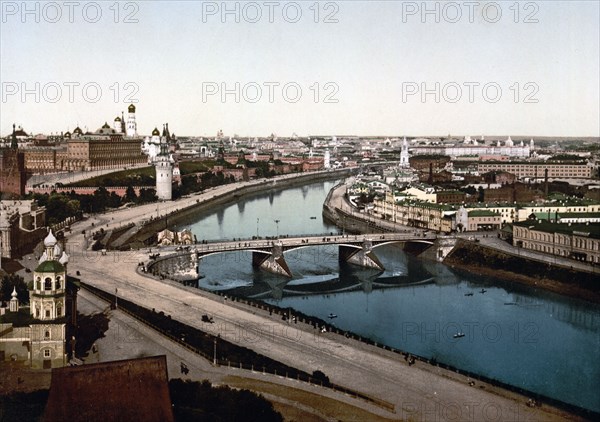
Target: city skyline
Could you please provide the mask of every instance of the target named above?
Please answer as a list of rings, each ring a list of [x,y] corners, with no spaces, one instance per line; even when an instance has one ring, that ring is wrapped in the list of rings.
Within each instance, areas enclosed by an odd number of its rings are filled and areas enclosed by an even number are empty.
[[[26,11],[20,2],[3,2],[0,35],[0,79],[2,83],[0,134],[10,134],[13,122],[34,134],[72,130],[77,126],[93,131],[126,111],[130,102],[136,103],[139,134],[147,134],[167,121],[177,135],[212,136],[220,129],[231,135],[259,137],[274,133],[282,137],[315,135],[400,136],[490,135],[578,137],[600,137],[599,6],[597,2],[507,3],[459,3],[383,2],[270,2],[80,3],[72,9],[63,3],[30,3]]]

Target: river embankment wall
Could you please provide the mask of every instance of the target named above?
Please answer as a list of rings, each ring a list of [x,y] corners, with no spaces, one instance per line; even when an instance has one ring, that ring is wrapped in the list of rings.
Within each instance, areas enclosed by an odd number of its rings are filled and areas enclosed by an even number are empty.
[[[303,173],[289,177],[268,179],[263,182],[238,183],[230,190],[222,194],[215,195],[207,200],[202,201],[198,200],[192,205],[179,209],[159,218],[153,218],[149,221],[145,222],[142,226],[124,245],[141,246],[150,238],[158,232],[181,223],[188,222],[200,214],[213,211],[218,208],[238,201],[246,197],[274,190],[279,190],[306,184],[346,177],[356,170],[352,168],[319,172]]]
[[[323,204],[322,215],[325,220],[337,226],[348,233],[355,233],[359,234],[368,233],[376,233],[395,232],[390,227],[386,227],[378,223],[376,218],[368,216],[357,211],[356,213],[350,213],[340,208],[336,207],[332,198],[333,192],[340,188],[344,184],[339,184],[332,188],[328,194]]]
[[[444,254],[443,263],[456,270],[463,271],[493,278],[506,280],[539,287],[543,289],[593,302],[600,303],[600,284],[598,280],[598,272],[591,272],[581,271],[576,268],[555,265],[550,261],[536,261],[523,256],[514,255],[470,240],[457,238],[453,248],[448,252]],[[339,227],[345,227],[346,231],[361,233],[384,232],[386,228],[383,221],[379,222],[374,217],[368,218],[359,213],[348,213],[337,207],[331,197],[337,186],[331,190],[323,206],[323,214],[324,218]],[[430,248],[424,251],[419,251],[421,257],[425,259],[440,260],[437,248]]]
[[[506,253],[477,243],[459,238],[454,248],[442,262],[455,269],[493,278],[507,280],[535,286],[561,294],[582,299],[600,304],[600,285],[597,274],[579,271],[572,268],[557,267],[549,263],[534,261],[525,257],[521,257]]]

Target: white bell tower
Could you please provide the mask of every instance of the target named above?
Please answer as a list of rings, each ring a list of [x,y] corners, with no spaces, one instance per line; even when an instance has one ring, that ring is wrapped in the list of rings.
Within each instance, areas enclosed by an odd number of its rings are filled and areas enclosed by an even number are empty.
[[[30,289],[30,314],[37,322],[30,325],[31,345],[31,364],[33,368],[44,368],[61,367],[66,365],[66,335],[65,331],[66,321],[66,269],[59,259],[64,261],[60,255],[62,252],[57,240],[50,230],[48,235],[44,240],[45,253],[40,260],[40,263],[33,273],[33,284]]]
[[[409,161],[408,143],[407,142],[406,137],[404,137],[404,138],[401,149],[400,160],[400,167],[407,168],[410,166]]]
[[[137,125],[135,116],[136,108],[134,104],[130,104],[128,108],[128,115],[126,129],[126,135],[129,137],[133,137],[137,136]]]

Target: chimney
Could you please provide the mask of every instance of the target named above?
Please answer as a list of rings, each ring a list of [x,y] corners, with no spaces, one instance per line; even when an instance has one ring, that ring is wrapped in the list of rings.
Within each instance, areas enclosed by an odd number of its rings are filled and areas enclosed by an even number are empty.
[[[544,181],[545,185],[544,188],[545,198],[548,199],[548,169],[547,167],[544,171]]]
[[[428,182],[429,184],[433,184],[433,164],[431,161],[429,164],[429,177]]]

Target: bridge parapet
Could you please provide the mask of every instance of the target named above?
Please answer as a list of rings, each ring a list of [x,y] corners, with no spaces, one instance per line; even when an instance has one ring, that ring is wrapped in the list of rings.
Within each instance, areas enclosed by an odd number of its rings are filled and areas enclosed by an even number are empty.
[[[189,263],[190,255],[198,259],[214,254],[241,251],[247,251],[252,252],[252,263],[254,267],[263,269],[270,272],[292,278],[292,273],[284,257],[284,253],[290,250],[313,246],[338,245],[339,251],[339,260],[361,266],[381,270],[385,268],[374,252],[375,248],[386,244],[416,242],[420,243],[433,244],[436,238],[435,234],[399,233],[389,234],[367,235],[308,236],[280,239],[276,240],[254,239],[199,244],[185,248],[185,252],[160,257],[153,266],[159,263],[160,269],[169,272],[183,272],[185,267],[190,268],[195,262]],[[175,250],[168,247],[159,249],[161,251]],[[188,255],[187,259],[183,259],[180,255]],[[174,262],[163,262],[173,260]]]

